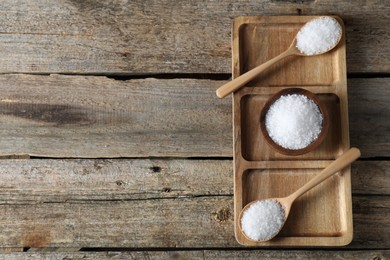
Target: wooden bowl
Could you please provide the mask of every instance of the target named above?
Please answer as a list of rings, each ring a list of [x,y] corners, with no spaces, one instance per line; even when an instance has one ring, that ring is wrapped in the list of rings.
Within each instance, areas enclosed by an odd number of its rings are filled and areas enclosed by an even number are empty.
[[[288,88],[278,92],[269,98],[262,110],[260,116],[260,123],[261,131],[267,143],[274,149],[278,152],[285,155],[289,155],[293,156],[300,155],[307,153],[313,150],[321,144],[327,134],[329,127],[329,116],[325,106],[317,96],[313,93],[307,90],[299,88]],[[272,140],[272,138],[270,137],[266,128],[265,119],[267,113],[271,105],[283,95],[288,95],[293,94],[303,95],[314,102],[318,107],[323,116],[322,127],[321,131],[316,139],[307,146],[301,149],[288,149],[281,146]]]

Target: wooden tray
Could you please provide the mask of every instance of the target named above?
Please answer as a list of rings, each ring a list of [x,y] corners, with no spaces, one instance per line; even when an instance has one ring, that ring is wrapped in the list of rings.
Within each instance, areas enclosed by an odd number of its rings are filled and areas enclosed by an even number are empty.
[[[317,174],[333,160],[349,148],[349,138],[345,46],[345,37],[343,36],[339,45],[329,53],[311,57],[289,57],[272,67],[233,95],[234,168],[235,218],[235,233],[237,241],[242,245],[261,246],[339,246],[350,243],[353,235],[352,218],[350,168],[346,168],[310,191],[294,203],[288,220],[279,235],[271,241],[263,242],[254,242],[246,239],[238,226],[238,216],[242,208],[252,200],[287,196]],[[277,153],[266,143],[261,133],[259,122],[260,112],[266,101],[272,94],[286,87],[301,87],[316,93],[326,103],[330,118],[330,126],[329,133],[323,143],[312,152],[298,156],[288,156]],[[275,16],[271,17],[240,17],[235,19],[233,29],[233,78],[277,55],[288,48],[300,27],[315,16]],[[337,17],[342,25],[345,33],[343,22]]]

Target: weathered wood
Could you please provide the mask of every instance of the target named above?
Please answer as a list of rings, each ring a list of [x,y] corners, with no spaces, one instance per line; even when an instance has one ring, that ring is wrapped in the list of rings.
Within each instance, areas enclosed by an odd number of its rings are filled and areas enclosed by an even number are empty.
[[[127,73],[230,73],[230,37],[231,25],[234,17],[252,15],[318,15],[335,14],[345,20],[346,25],[348,68],[349,72],[390,72],[388,40],[390,34],[388,29],[390,8],[386,1],[367,2],[363,0],[355,1],[277,1],[273,0],[255,1],[209,1],[201,4],[196,1],[152,1],[111,1],[57,0],[53,1],[39,0],[32,1],[16,0],[3,0],[1,3],[0,72],[43,73]]]
[[[4,160],[9,159],[30,159],[30,156],[26,154],[20,154],[16,155],[8,155],[0,156],[0,159],[6,159]]]
[[[23,249],[26,253],[28,251],[29,254],[36,253],[43,254],[47,253],[62,252],[60,253],[68,252],[72,253],[77,252],[81,250],[81,248],[65,247],[67,248],[55,247],[33,247],[31,248],[27,247]]]
[[[156,160],[152,159],[138,160],[109,159],[103,160],[34,160],[6,160],[0,161],[0,204],[27,204],[80,201],[90,202],[105,200],[135,200],[179,198],[203,196],[233,196],[233,164],[231,160]],[[390,195],[389,171],[390,167],[390,161],[357,161],[352,164],[352,191],[354,195]]]
[[[389,196],[381,197],[363,197],[355,196],[353,199],[353,207],[354,239],[350,246],[360,248],[369,248],[380,241],[384,242],[382,248],[389,248],[390,244],[390,225],[389,221],[390,207],[390,203]],[[379,224],[377,221],[383,222]],[[369,231],[365,228],[371,229]]]
[[[220,156],[231,155],[231,105],[229,100],[218,100],[213,93],[219,81],[182,79],[162,80],[152,79],[124,81],[118,81],[104,77],[55,76],[2,75],[0,79],[0,89],[2,93],[0,103],[0,122],[2,126],[0,130],[0,154],[28,154],[38,156],[63,157],[131,157],[154,156]]]
[[[103,77],[63,76],[1,75],[0,80],[1,97],[0,102],[0,139],[1,155],[13,155],[24,154],[53,157],[98,157],[197,156],[207,157],[212,156],[232,156],[232,137],[231,100],[227,98],[220,100],[215,95],[215,89],[227,81],[183,79],[147,79],[119,81]],[[361,148],[363,157],[390,156],[389,116],[390,109],[388,105],[390,82],[387,78],[359,79],[349,79],[349,104],[351,145]]]
[[[18,252],[23,252],[23,248],[21,247],[0,247],[0,258],[2,254],[8,254]]]
[[[68,203],[49,203],[21,205],[4,204],[0,206],[1,215],[0,220],[1,225],[0,244],[5,247],[15,246],[30,247],[123,247],[129,248],[152,247],[193,247],[232,246],[236,245],[232,228],[232,196],[206,196],[194,198],[162,199],[115,201]]]
[[[358,250],[345,251],[339,250],[334,250],[330,251],[324,250],[264,250],[215,250],[181,251],[154,251],[140,251],[118,252],[113,251],[101,252],[77,252],[33,253],[32,252],[7,254],[7,259],[12,260],[26,260],[49,259],[84,260],[97,260],[110,259],[114,260],[127,259],[142,259],[146,260],[153,259],[157,260],[174,259],[202,259],[206,260],[219,259],[262,259],[266,260],[281,259],[343,259],[347,260],[364,259],[387,259],[390,255],[389,250],[368,250],[364,251]]]
[[[390,161],[358,161],[352,164],[352,173],[351,177],[352,183],[352,190],[353,194],[366,194],[379,195],[381,194],[386,195],[390,195]]]
[[[323,250],[311,250],[313,251],[305,250],[254,250],[230,251],[204,250],[204,258],[207,259],[238,259],[236,260],[243,259],[241,260],[250,259],[267,259],[271,260],[278,259],[345,259],[345,260],[349,259],[353,260],[360,259],[387,259],[390,255],[389,250],[378,250],[356,251],[349,251],[333,250],[329,251]]]
[[[240,247],[234,238],[233,225],[233,196],[203,196],[190,198],[160,199],[135,200],[68,203],[14,204],[0,204],[0,227],[2,231],[0,235],[0,244],[4,247],[95,247],[158,248],[181,248]],[[388,248],[390,239],[390,228],[387,217],[390,213],[390,200],[388,196],[371,196],[367,197],[355,196],[353,200],[354,220],[354,239],[348,248],[371,249]]]
[[[104,200],[126,200],[171,199],[202,196],[229,196],[233,195],[232,160],[157,160],[153,159],[143,160],[128,160],[120,159],[108,160],[33,160],[0,160],[0,204],[27,204],[80,201],[85,203]]]
[[[349,116],[351,144],[362,148],[364,157],[390,157],[390,108],[389,104],[390,96],[390,78],[379,78],[372,81],[369,79],[361,79],[357,78],[348,80],[349,94]],[[378,149],[382,152],[377,153]]]
[[[173,247],[201,248],[206,247],[239,247],[233,235],[233,199],[232,162],[228,160],[154,160],[150,159],[138,160],[109,159],[105,160],[38,160],[4,160],[0,161],[0,224],[0,244],[5,247],[126,247],[130,248]],[[388,177],[388,161],[380,162],[381,171],[376,168],[376,162],[359,161],[354,164],[353,177],[359,181],[357,185],[365,184],[365,188],[358,187],[354,188],[353,206],[355,237],[349,248],[387,248],[389,239],[390,229],[388,222],[390,207]]]

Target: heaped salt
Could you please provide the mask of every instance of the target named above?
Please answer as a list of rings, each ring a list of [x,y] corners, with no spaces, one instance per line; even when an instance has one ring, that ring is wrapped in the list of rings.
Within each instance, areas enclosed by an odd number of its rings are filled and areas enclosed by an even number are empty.
[[[265,119],[266,130],[273,141],[284,148],[293,150],[302,149],[306,147],[316,139],[322,130],[322,125],[323,117],[316,103],[303,95],[297,94],[290,94],[286,95],[283,95],[272,104],[266,114]]]
[[[320,17],[309,22],[302,27],[299,31],[297,35],[297,42],[296,46],[301,53],[308,55],[314,55],[318,54],[323,53],[334,47],[337,43],[342,33],[342,29],[340,25],[337,20],[331,17]]]
[[[255,202],[244,211],[242,215],[241,222],[241,226],[242,230],[247,237],[253,240],[258,241],[263,241],[271,239],[276,235],[277,235],[284,224],[285,218],[285,213],[283,208],[280,203],[273,199],[269,199],[267,200],[260,200]]]

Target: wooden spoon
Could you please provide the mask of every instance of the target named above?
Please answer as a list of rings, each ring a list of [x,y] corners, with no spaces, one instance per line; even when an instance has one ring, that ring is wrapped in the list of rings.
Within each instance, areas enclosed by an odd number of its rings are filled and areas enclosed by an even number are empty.
[[[258,66],[252,69],[220,87],[216,90],[216,94],[219,98],[223,98],[229,94],[237,90],[254,78],[259,74],[272,65],[288,56],[294,55],[305,56],[310,56],[319,55],[327,52],[333,49],[338,44],[340,40],[342,35],[341,27],[339,24],[340,28],[340,34],[335,44],[322,52],[314,54],[306,54],[301,52],[297,47],[297,35],[291,44],[288,49],[277,56]],[[304,25],[300,30],[301,31],[304,27],[308,25],[315,20],[323,18],[324,17],[320,17],[311,20]],[[333,19],[338,20],[335,18],[331,18]]]
[[[357,159],[360,155],[360,150],[356,148],[351,148],[325,168],[322,172],[308,182],[289,196],[283,198],[279,198],[267,199],[268,200],[274,200],[279,203],[284,214],[284,222],[280,226],[279,230],[277,230],[268,236],[267,239],[261,240],[255,240],[247,236],[243,230],[241,222],[244,212],[249,209],[250,206],[259,201],[259,200],[254,201],[246,205],[241,211],[239,217],[239,226],[242,232],[246,238],[252,241],[265,241],[271,239],[279,233],[284,224],[287,219],[292,205],[296,199],[329,177],[338,172],[342,169],[350,164]]]

